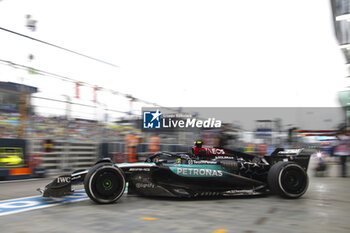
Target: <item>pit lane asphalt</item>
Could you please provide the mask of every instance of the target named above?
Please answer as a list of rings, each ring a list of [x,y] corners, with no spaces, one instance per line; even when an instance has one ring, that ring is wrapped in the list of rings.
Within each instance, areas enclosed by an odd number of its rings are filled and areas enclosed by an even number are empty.
[[[0,181],[0,201],[10,199],[18,198],[22,197],[38,195],[41,194],[35,189],[42,187],[43,187],[51,181],[58,176],[49,176],[51,177],[33,179],[23,180],[4,181]]]
[[[304,196],[297,200],[284,199],[277,196],[270,196],[250,198],[245,197],[221,199],[201,199],[192,200],[148,198],[124,195],[117,203],[108,205],[98,205],[89,200],[73,203],[67,203],[49,208],[33,210],[0,217],[0,226],[1,232],[15,232],[19,233],[28,232],[209,232],[242,232],[246,233],[261,232],[350,232],[350,178],[330,177],[314,177],[310,175],[310,187]],[[48,180],[36,180],[29,182],[19,182],[33,193],[40,183],[46,184]],[[4,193],[4,187],[11,189],[13,193],[20,193],[19,183],[0,183],[0,193]]]

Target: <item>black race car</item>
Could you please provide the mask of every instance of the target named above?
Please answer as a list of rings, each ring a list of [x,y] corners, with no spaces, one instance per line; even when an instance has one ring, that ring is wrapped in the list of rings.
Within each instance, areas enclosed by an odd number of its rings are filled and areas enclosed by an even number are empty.
[[[146,162],[113,164],[110,159],[102,159],[89,169],[76,171],[69,175],[64,175],[57,178],[43,188],[38,189],[43,193],[43,197],[58,197],[72,194],[73,190],[71,186],[84,183],[86,193],[92,200],[98,203],[112,203],[118,200],[123,194],[127,186],[127,193],[149,196],[178,197],[224,196],[268,194],[277,194],[286,198],[299,198],[305,193],[308,187],[308,176],[306,172],[311,154],[304,153],[302,149],[277,149],[269,156],[263,157],[219,148],[203,147],[201,142],[197,142],[190,153],[180,153],[160,152],[148,157]]]

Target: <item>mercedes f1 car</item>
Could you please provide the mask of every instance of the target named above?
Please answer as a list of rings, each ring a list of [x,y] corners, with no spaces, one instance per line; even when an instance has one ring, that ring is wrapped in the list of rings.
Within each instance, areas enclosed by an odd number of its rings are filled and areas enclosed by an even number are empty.
[[[308,187],[308,180],[307,169],[310,156],[301,149],[277,149],[269,156],[263,157],[225,149],[208,147],[203,147],[201,142],[196,142],[190,153],[181,153],[159,152],[149,156],[145,162],[115,164],[109,159],[103,159],[97,162],[94,166],[87,170],[79,170],[67,175],[60,176],[40,190],[44,197],[59,197],[73,193],[72,185],[83,184],[87,195],[94,201],[98,203],[112,203],[117,201],[124,193],[127,186],[127,193],[147,196],[180,197],[224,196],[271,194],[276,194],[286,198],[299,198],[305,193]]]

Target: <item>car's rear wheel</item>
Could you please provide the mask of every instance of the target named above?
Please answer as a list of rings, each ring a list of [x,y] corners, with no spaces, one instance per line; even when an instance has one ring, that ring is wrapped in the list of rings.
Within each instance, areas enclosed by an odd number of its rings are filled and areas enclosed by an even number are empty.
[[[86,176],[84,180],[84,184],[85,190],[87,194],[91,199],[97,203],[104,204],[112,203],[118,200],[123,194],[125,189],[126,183],[124,175],[122,171],[111,163],[98,163],[90,169]]]
[[[299,165],[295,163],[291,162],[278,162],[272,166],[268,174],[268,183],[270,190],[274,193],[287,198],[298,198],[303,195],[306,191],[308,187],[308,176],[305,170]]]

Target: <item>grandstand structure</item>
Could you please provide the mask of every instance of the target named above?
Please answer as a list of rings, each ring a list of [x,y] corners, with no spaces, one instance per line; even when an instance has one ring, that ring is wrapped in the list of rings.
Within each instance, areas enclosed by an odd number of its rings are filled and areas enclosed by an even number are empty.
[[[13,113],[18,113],[20,109],[20,98],[22,95],[26,95],[25,104],[29,106],[30,108],[31,98],[31,94],[36,93],[39,89],[35,87],[22,84],[10,82],[0,82],[0,111],[2,112]]]
[[[0,82],[0,111],[3,116],[7,118],[4,122],[12,126],[12,132],[14,128],[18,138],[24,138],[25,125],[27,121],[28,115],[33,114],[33,109],[31,103],[31,95],[39,90],[35,87],[17,83],[9,82]]]

